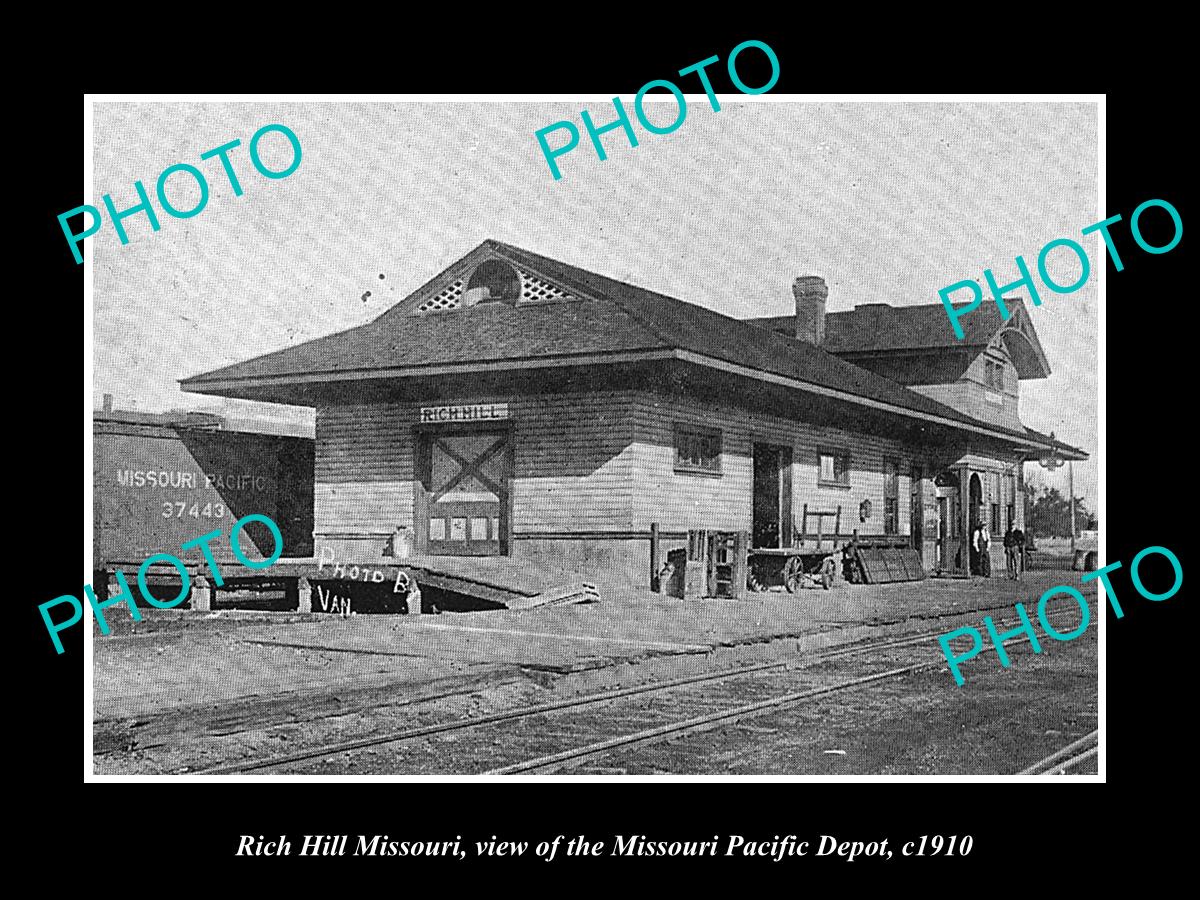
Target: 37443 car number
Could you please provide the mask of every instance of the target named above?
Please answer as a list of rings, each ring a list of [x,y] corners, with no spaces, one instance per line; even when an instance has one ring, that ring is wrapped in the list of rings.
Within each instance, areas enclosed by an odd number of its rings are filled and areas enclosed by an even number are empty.
[[[220,503],[206,503],[202,508],[197,501],[193,503],[189,507],[186,501],[177,501],[173,502],[164,502],[162,517],[167,518],[175,517],[183,518],[185,514],[194,518],[225,518],[225,506]]]

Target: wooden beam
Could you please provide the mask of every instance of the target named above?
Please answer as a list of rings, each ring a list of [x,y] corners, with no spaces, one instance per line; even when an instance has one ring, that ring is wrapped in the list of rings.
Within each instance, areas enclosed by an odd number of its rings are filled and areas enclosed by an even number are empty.
[[[659,525],[656,521],[650,525],[650,587],[653,592],[661,593],[661,586],[659,576],[661,569],[661,548],[659,530]]]
[[[735,533],[731,573],[732,582],[730,587],[731,595],[736,599],[741,600],[745,598],[747,588],[748,572],[748,550],[750,543],[750,536],[748,532],[740,531]]]

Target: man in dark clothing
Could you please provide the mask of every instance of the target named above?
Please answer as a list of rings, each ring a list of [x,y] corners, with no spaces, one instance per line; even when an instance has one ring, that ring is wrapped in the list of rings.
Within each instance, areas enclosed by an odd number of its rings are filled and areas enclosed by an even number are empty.
[[[1019,580],[1020,573],[1026,571],[1028,559],[1027,555],[1027,545],[1025,533],[1020,528],[1014,529],[1013,536],[1018,564],[1017,569],[1017,576]]]
[[[1015,538],[1015,534],[1011,521],[1003,539],[1003,545],[1005,550],[1007,577],[1012,580],[1016,580],[1018,577],[1017,547]]]

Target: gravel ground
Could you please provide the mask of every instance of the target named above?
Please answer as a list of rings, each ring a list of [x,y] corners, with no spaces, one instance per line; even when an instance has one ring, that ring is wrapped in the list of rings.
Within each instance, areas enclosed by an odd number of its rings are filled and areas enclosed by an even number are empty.
[[[1002,618],[1016,600],[1033,601],[1051,584],[1078,584],[1077,572],[1031,572],[1020,585],[1005,580],[931,581],[885,586],[840,586],[828,591],[757,595],[748,601],[679,601],[648,594],[607,596],[599,604],[430,616],[329,616],[286,613],[200,613],[154,610],[142,623],[124,623],[112,636],[95,638],[94,676],[96,772],[189,772],[230,760],[276,754],[284,748],[335,741],[617,687],[776,659],[794,661],[822,645],[909,630],[948,630],[962,623],[979,623],[985,609]],[[1001,677],[1000,688],[1017,683],[1012,671],[990,673],[978,662],[965,688],[956,689],[948,675],[928,675],[930,703],[908,711],[928,716],[922,727],[934,734],[945,702],[959,704],[982,684]],[[942,771],[949,759],[926,763],[910,755],[875,752],[860,771]],[[1095,702],[1095,662],[1093,653],[1090,686],[1064,683],[1047,690],[1045,701]],[[1030,669],[1042,666],[1082,641],[1053,645]],[[808,772],[839,763],[822,757],[795,761]],[[715,771],[737,771],[733,758],[722,758]],[[857,728],[883,712],[865,708]],[[978,719],[997,722],[983,703]],[[748,731],[731,731],[745,742]],[[404,766],[378,771],[414,771]],[[716,756],[735,752],[732,744]]]
[[[1045,645],[1038,655],[1026,646],[1010,650],[1011,668],[1003,669],[992,654],[976,662],[962,687],[957,687],[946,669],[921,671],[899,680],[883,682],[668,743],[619,752],[608,764],[629,775],[684,771],[699,774],[904,775],[1012,775],[1098,728],[1096,632],[1093,628],[1073,642]],[[862,659],[832,662],[821,670],[849,679],[865,670]],[[873,656],[874,670],[905,663],[899,653]],[[1082,774],[1096,774],[1095,758],[1078,770]],[[596,763],[563,772],[595,770]]]

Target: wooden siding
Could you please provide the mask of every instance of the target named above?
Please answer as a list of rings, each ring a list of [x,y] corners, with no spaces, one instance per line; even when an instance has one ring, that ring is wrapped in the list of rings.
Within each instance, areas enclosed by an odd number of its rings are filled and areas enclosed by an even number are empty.
[[[601,531],[627,531],[632,524],[633,460],[631,413],[633,398],[631,393],[595,393],[526,397],[510,400],[514,436],[513,533],[518,537],[523,533]]]
[[[317,534],[371,532],[390,535],[397,526],[411,526],[413,501],[411,419],[404,421],[405,410],[398,407],[363,405],[319,408],[316,417],[315,499],[314,505],[315,529]]]
[[[631,394],[617,392],[509,397],[438,399],[439,406],[473,403],[508,403],[514,450],[512,531],[514,535],[590,531],[628,531],[631,526],[632,462]],[[317,413],[315,530],[319,533],[362,532],[390,533],[398,525],[413,527],[414,426],[418,424],[420,403],[324,407]]]
[[[716,407],[682,398],[639,393],[634,415],[635,455],[633,507],[635,529],[648,529],[651,522],[658,522],[664,530],[678,531],[687,529],[750,530],[752,525],[752,448],[755,441],[793,447],[792,485],[793,517],[799,531],[804,503],[812,510],[833,510],[842,506],[841,528],[843,532],[883,533],[884,482],[883,459],[888,456],[900,461],[898,534],[909,534],[909,494],[913,449],[886,438],[751,413],[731,407]],[[722,472],[720,476],[675,471],[674,426],[676,422],[722,429]],[[850,452],[849,486],[843,488],[818,484],[819,453],[826,448]],[[872,516],[864,523],[859,520],[859,504],[871,500]]]
[[[911,385],[913,390],[980,420],[1016,429],[1022,428],[1018,415],[1019,407],[1019,381],[1017,372],[1002,341],[998,341],[984,352],[977,355],[960,379],[952,383]],[[987,384],[987,359],[1003,363],[1003,389],[998,391]]]
[[[921,465],[929,479],[954,464],[887,437],[857,433],[672,396],[630,392],[438,399],[437,404],[508,403],[513,446],[512,535],[517,542],[577,535],[590,539],[647,532],[654,521],[667,533],[696,528],[749,531],[752,526],[752,448],[755,441],[792,447],[792,512],[796,530],[800,528],[804,503],[812,510],[842,509],[841,532],[883,533],[884,523],[884,458],[898,459],[898,535],[910,534],[910,477],[913,464]],[[318,535],[389,535],[398,526],[414,526],[414,431],[421,403],[325,407],[317,413],[315,530]],[[721,475],[675,471],[675,426],[679,424],[721,429],[722,437]],[[849,484],[845,488],[818,484],[819,454],[826,449],[850,453]],[[958,461],[980,472],[1013,472],[1013,462],[966,455]],[[870,500],[873,514],[865,523],[858,520],[861,501]],[[1017,498],[1017,518],[1023,520],[1023,503]],[[926,544],[937,538],[926,526]]]
[[[391,534],[397,526],[412,527],[413,489],[411,480],[386,482],[376,481],[363,483],[343,482],[333,484],[323,483],[318,480],[315,486],[314,510],[315,516],[315,532],[320,533],[338,532]]]

